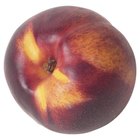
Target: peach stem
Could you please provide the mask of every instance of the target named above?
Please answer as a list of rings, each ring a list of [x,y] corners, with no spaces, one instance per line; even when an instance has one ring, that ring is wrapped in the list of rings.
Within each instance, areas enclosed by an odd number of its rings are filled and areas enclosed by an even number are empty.
[[[44,70],[50,72],[51,74],[54,70],[56,66],[56,60],[52,59],[48,59],[48,62],[43,65]]]

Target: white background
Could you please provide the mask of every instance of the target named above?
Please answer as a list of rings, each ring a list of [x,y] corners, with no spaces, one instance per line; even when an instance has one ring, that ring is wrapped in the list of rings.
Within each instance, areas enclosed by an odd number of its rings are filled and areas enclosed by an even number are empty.
[[[10,139],[19,140],[46,140],[59,139],[64,140],[77,139],[86,140],[84,139],[101,140],[118,140],[122,139],[133,140],[140,140],[140,80],[140,76],[139,72],[140,68],[140,7],[139,0],[0,0],[0,140],[12,140]],[[50,131],[51,130],[46,129],[38,124],[27,115],[22,110],[17,104],[10,93],[4,75],[3,64],[5,52],[10,39],[15,30],[26,20],[32,16],[44,10],[57,6],[61,6],[63,5],[70,5],[79,6],[91,9],[99,13],[105,17],[118,29],[123,33],[131,45],[135,55],[137,64],[137,79],[135,87],[133,94],[129,103],[123,112],[113,121],[106,126],[94,131],[88,133],[75,135],[62,134]]]

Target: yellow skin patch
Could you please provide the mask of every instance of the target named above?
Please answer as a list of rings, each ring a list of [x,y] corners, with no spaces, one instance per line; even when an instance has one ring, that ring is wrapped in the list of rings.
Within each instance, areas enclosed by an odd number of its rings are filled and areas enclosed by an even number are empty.
[[[26,31],[22,39],[19,39],[17,43],[18,43],[18,45],[20,48],[28,58],[30,60],[34,63],[36,64],[39,63],[42,57],[42,55],[41,51],[36,43],[33,33],[31,25],[29,25],[27,29],[26,30]]]
[[[64,83],[66,83],[70,82],[68,77],[61,72],[59,71],[61,70],[58,69],[54,70],[54,72],[52,74],[56,79]]]
[[[89,63],[92,64],[97,67],[105,71],[109,71],[113,70],[120,65],[120,59],[124,59],[123,56],[122,50],[114,44],[109,42],[102,41],[100,34],[96,33],[95,34],[92,30],[90,33],[90,31],[85,34],[76,35],[78,36],[76,38],[72,38],[70,44],[73,46],[77,46],[71,49],[74,54],[82,55],[80,56]],[[120,57],[122,58],[119,58]]]
[[[87,101],[91,99],[90,98],[84,97],[76,88],[73,84],[68,81],[67,82],[62,80],[63,79],[59,79],[59,77],[50,76],[49,78],[45,80],[36,88],[35,93],[35,97],[36,102],[38,105],[38,109],[41,111],[42,115],[46,115],[44,114],[47,110],[47,107],[52,108],[71,108],[73,106]]]
[[[36,101],[38,108],[39,106],[40,110],[45,112],[45,111],[47,107],[47,103],[49,92],[51,92],[51,91],[53,87],[52,82],[54,81],[50,81],[49,83],[45,81],[47,81],[51,79],[50,77],[49,79],[47,79],[43,82],[38,85],[35,91],[36,94],[35,95],[36,99],[37,103]],[[57,69],[53,72],[52,76],[54,76],[54,80],[56,80],[56,79],[62,83],[68,83],[69,81],[69,79],[61,72]],[[51,83],[52,88],[51,86],[51,90],[49,86]],[[47,83],[49,84],[47,87]],[[60,103],[62,102],[60,101],[59,101]]]
[[[80,32],[78,32],[72,36],[69,42],[72,47],[71,50],[73,54],[81,56],[81,58],[85,61],[98,68],[104,71],[105,72],[115,72],[119,74],[125,82],[126,84],[130,84],[134,82],[134,78],[132,77],[135,77],[134,67],[135,67],[133,62],[132,62],[128,52],[123,50],[123,48],[116,43],[115,40],[111,40],[110,38],[103,38],[102,35],[110,34],[109,33],[102,31],[98,32],[98,31],[90,30],[90,31],[82,33]],[[122,46],[125,45],[127,44],[122,44]]]
[[[49,94],[46,94],[46,88],[44,83],[41,83],[37,88],[35,92],[35,97],[37,102],[36,103],[39,108],[41,111],[45,111],[47,107],[46,101],[48,97],[47,95]]]

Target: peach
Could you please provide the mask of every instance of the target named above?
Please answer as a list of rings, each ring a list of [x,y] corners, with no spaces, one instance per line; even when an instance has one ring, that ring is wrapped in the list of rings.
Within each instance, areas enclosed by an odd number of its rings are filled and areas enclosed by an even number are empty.
[[[116,29],[105,18],[93,11],[78,7],[64,6],[62,7],[58,7],[47,10],[29,19],[17,29],[10,42],[5,55],[5,74],[7,82],[12,94],[19,105],[32,117],[44,126],[52,130],[63,133],[82,133],[94,130],[107,124],[117,117],[127,104],[131,96],[134,86],[136,74],[136,66],[133,52],[128,42],[122,34]]]

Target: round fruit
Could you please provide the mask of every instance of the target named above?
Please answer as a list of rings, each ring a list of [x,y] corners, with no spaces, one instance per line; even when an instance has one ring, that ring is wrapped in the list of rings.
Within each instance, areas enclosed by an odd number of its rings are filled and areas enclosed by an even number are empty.
[[[105,125],[114,119],[125,107],[129,100],[134,86],[136,73],[136,67],[134,55],[129,44],[123,35],[111,25],[112,24],[100,15],[90,10],[78,7],[64,6],[50,9],[32,17],[17,29],[10,42],[5,57],[5,74],[10,89],[15,99],[18,103],[27,113],[44,126],[52,130],[63,133],[82,133],[94,130]]]

